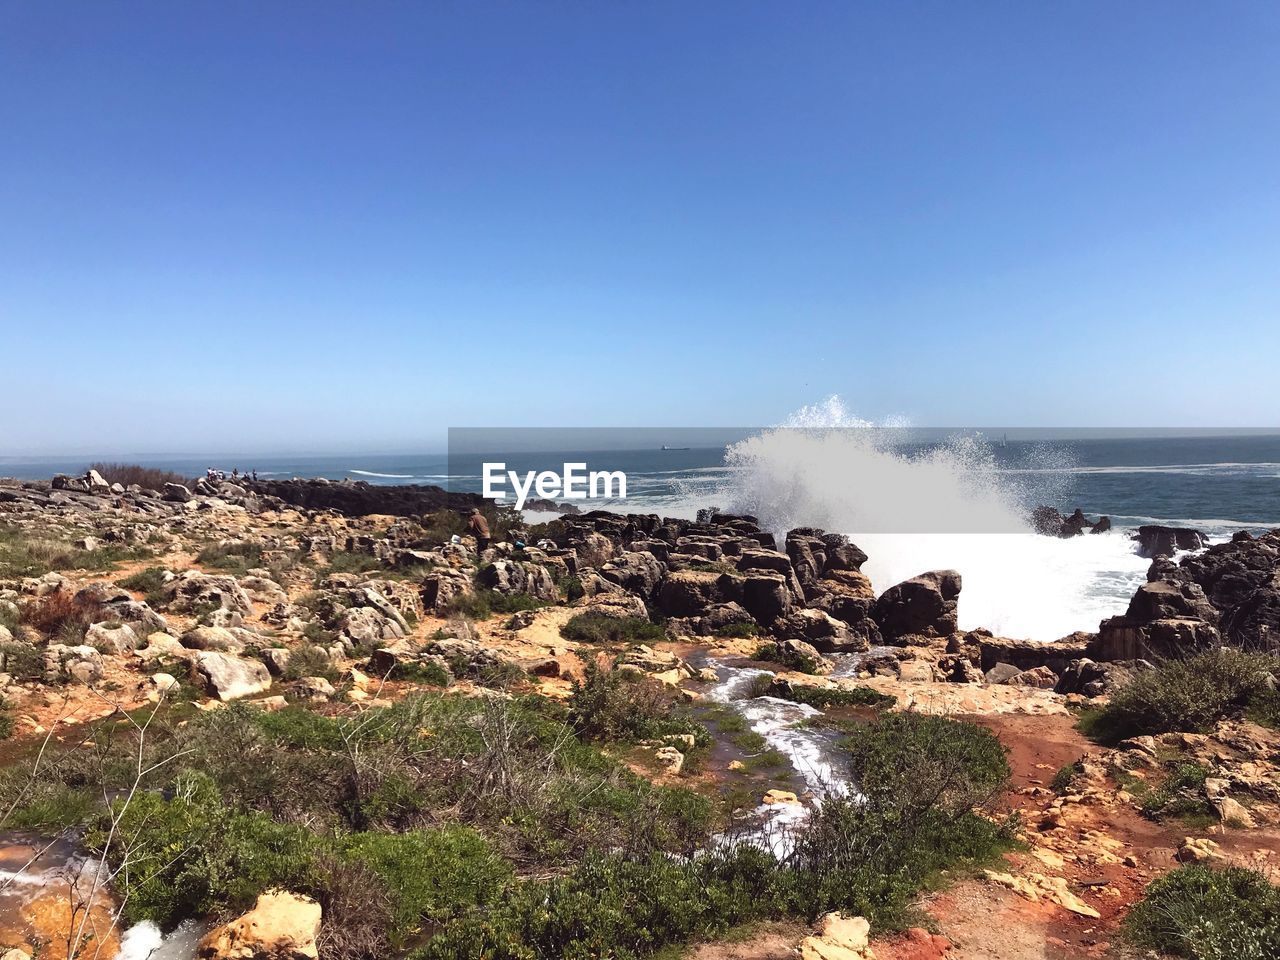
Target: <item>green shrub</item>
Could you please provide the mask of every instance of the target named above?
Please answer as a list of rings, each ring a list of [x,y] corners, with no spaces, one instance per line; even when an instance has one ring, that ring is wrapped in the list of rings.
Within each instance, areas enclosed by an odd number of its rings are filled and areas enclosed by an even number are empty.
[[[1209,802],[1205,793],[1205,784],[1208,774],[1205,768],[1195,763],[1183,763],[1176,766],[1156,789],[1149,792],[1142,800],[1141,807],[1143,814],[1153,819],[1171,818],[1215,819],[1216,808]]]
[[[787,684],[784,690],[777,682],[769,685],[769,694],[798,703],[807,704],[819,709],[844,706],[863,706],[882,707],[896,703],[896,697],[883,694],[868,687],[840,688],[827,688],[798,684]]]
[[[436,661],[431,660],[397,662],[391,673],[391,679],[422,684],[439,687],[448,687],[453,679],[448,670]]]
[[[468,617],[474,620],[483,620],[498,614],[512,614],[523,611],[539,609],[550,604],[526,593],[505,594],[486,588],[478,588],[470,593],[459,594],[451,600],[446,609],[446,615]]]
[[[547,881],[528,881],[509,888],[502,900],[484,913],[452,923],[412,956],[416,960],[461,960],[485,956],[486,960],[597,960],[602,957],[623,960],[645,957],[668,945],[723,933],[733,926],[772,915],[776,910],[772,884],[778,867],[771,856],[747,846],[734,851],[714,853],[685,862],[659,856],[637,861],[615,856],[593,856],[568,875]]]
[[[820,672],[821,664],[819,660],[807,654],[784,645],[770,641],[761,644],[753,654],[753,658],[760,661],[776,663],[786,668],[809,675],[815,675]]]
[[[340,673],[327,651],[320,647],[309,643],[298,646],[290,651],[287,665],[283,675],[285,680],[293,681],[308,677],[321,677],[333,683],[340,679]]]
[[[1125,923],[1126,934],[1136,945],[1168,955],[1196,960],[1275,960],[1280,957],[1280,889],[1259,872],[1240,868],[1215,869],[1199,865],[1183,866],[1150,883],[1143,899],[1133,907]]]
[[[557,583],[558,588],[567,603],[571,604],[585,596],[585,590],[581,581],[577,576],[561,578]]]
[[[1064,765],[1056,772],[1051,784],[1051,789],[1056,793],[1062,795],[1070,792],[1077,778],[1084,774],[1084,769],[1081,761],[1077,760]]]
[[[158,593],[164,584],[167,571],[163,567],[150,566],[116,582],[125,589],[151,595]]]
[[[1266,690],[1259,692],[1252,697],[1246,709],[1246,717],[1250,720],[1264,726],[1274,729],[1280,729],[1280,690]]]
[[[15,679],[25,681],[42,679],[44,675],[44,660],[40,649],[30,644],[15,642],[0,643],[0,654],[3,658],[4,670]]]
[[[120,817],[119,829],[108,847],[108,823],[104,822],[86,836],[88,847],[107,857],[114,869],[129,863],[115,878],[128,923],[150,920],[167,929],[183,919],[246,909],[261,891],[274,886],[295,887],[306,877],[318,842],[306,828],[277,823],[264,814],[236,812],[223,804],[220,793],[208,777],[191,771],[180,776],[171,801],[156,793],[135,794],[130,802],[120,799],[112,807]]]
[[[675,697],[658,682],[633,670],[603,670],[594,662],[587,664],[583,681],[574,681],[569,706],[569,720],[580,735],[588,739],[635,741],[655,739],[673,735],[693,735],[696,742],[705,743],[711,739],[705,728],[678,712]]]
[[[339,573],[365,573],[382,569],[383,565],[382,561],[370,554],[345,551],[337,551],[330,556],[328,565],[319,576],[323,577]]]
[[[197,554],[196,562],[204,566],[233,573],[242,574],[250,569],[263,566],[262,548],[259,544],[244,542],[232,542],[207,546]]]
[[[662,626],[640,618],[612,618],[592,611],[575,615],[563,625],[560,632],[564,638],[572,641],[600,646],[658,641],[664,638],[665,632]]]
[[[345,856],[364,863],[382,878],[391,895],[392,906],[393,940],[402,941],[426,922],[437,923],[491,903],[514,876],[512,868],[479,833],[465,827],[453,825],[401,834],[367,833],[354,834],[343,841],[342,849]]]
[[[759,626],[753,622],[748,621],[728,624],[714,628],[712,632],[713,636],[721,638],[753,638],[759,634]]]
[[[1105,742],[1113,742],[1136,736],[1169,732],[1203,732],[1211,729],[1219,720],[1244,713],[1251,704],[1269,693],[1269,678],[1280,666],[1277,657],[1230,650],[1219,650],[1183,659],[1162,661],[1155,669],[1140,672],[1113,694],[1108,705],[1092,724],[1091,735]]]
[[[908,825],[931,812],[958,813],[986,805],[1006,787],[1010,774],[1006,750],[995,735],[976,724],[914,713],[882,714],[849,740],[851,773],[861,787],[868,807],[885,811]]]

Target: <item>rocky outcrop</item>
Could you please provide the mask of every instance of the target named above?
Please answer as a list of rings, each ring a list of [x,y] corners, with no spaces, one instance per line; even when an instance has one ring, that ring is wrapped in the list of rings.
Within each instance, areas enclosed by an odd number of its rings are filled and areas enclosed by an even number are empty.
[[[231,614],[243,616],[252,613],[252,602],[233,576],[212,575],[192,570],[177,577],[162,588],[167,600],[167,608],[176,612],[197,614],[211,610],[224,610]]]
[[[1218,611],[1209,603],[1200,585],[1190,581],[1163,579],[1146,583],[1136,591],[1125,614],[1103,621],[1091,652],[1098,660],[1111,661],[1166,658],[1218,646],[1222,640],[1216,625]]]
[[[1069,538],[1083,534],[1086,530],[1095,534],[1106,532],[1111,529],[1111,519],[1103,515],[1096,521],[1090,521],[1079,507],[1069,517],[1065,517],[1055,508],[1048,506],[1040,506],[1033,511],[1031,517],[1032,528],[1039,534],[1061,538]]]
[[[535,563],[512,560],[498,560],[479,569],[476,579],[479,586],[505,594],[523,593],[546,601],[552,601],[558,598],[558,590],[555,582],[546,567]]]
[[[213,930],[201,941],[198,951],[199,960],[317,960],[317,943],[322,917],[322,906],[311,898],[278,890],[270,890],[260,895],[251,910],[233,921]]]
[[[885,642],[895,643],[909,636],[942,637],[951,635],[957,628],[957,603],[962,584],[960,573],[953,570],[927,572],[890,588],[876,601],[871,610],[871,617],[877,623]]]
[[[1140,556],[1150,559],[1174,556],[1177,552],[1202,549],[1206,543],[1205,537],[1198,530],[1158,525],[1143,525],[1138,528],[1134,536],[1138,543],[1138,552]]]
[[[774,625],[773,632],[777,638],[805,641],[821,652],[859,652],[868,649],[868,642],[866,637],[856,633],[845,623],[832,617],[821,610],[811,609],[800,609],[780,620]]]

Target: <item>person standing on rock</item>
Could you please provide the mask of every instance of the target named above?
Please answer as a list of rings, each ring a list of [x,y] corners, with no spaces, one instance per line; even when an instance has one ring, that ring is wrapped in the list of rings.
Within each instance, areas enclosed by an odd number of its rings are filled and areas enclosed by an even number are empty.
[[[477,556],[482,555],[489,545],[491,538],[491,533],[486,519],[478,508],[472,508],[467,529],[475,537],[477,544]]]

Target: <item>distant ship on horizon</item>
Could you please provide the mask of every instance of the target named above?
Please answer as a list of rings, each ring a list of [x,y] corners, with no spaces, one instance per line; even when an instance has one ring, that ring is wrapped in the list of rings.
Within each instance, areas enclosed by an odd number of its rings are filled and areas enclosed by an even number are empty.
[[[662,451],[687,451],[692,449],[689,447],[675,447],[667,445],[663,445],[661,448]]]

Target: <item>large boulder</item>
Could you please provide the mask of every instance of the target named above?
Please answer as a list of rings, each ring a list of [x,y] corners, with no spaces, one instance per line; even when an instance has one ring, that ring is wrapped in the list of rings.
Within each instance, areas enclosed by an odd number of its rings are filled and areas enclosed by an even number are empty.
[[[245,617],[252,613],[252,602],[233,576],[212,575],[190,570],[170,581],[163,589],[167,598],[168,608],[177,612],[192,613],[213,609],[222,609]]]
[[[256,695],[267,691],[271,685],[271,678],[266,666],[260,661],[243,659],[226,653],[211,651],[199,651],[192,657],[192,667],[193,681],[209,695],[225,702]]]
[[[451,606],[456,599],[474,593],[474,587],[471,577],[461,569],[443,568],[434,571],[423,579],[421,590],[421,602],[425,610],[438,612],[442,612]]]
[[[101,622],[90,625],[85,634],[85,643],[103,652],[120,655],[132,652],[139,644],[139,638],[130,625],[111,622]]]
[[[1134,625],[1143,625],[1160,619],[1175,618],[1187,618],[1203,620],[1214,624],[1218,618],[1218,612],[1208,600],[1198,583],[1172,580],[1155,580],[1142,585],[1131,600],[1125,615]]]
[[[820,610],[812,609],[800,609],[778,621],[773,628],[774,635],[780,638],[806,641],[820,652],[864,652],[869,646],[867,637],[855,633],[848,625]]]
[[[599,569],[601,577],[625,590],[646,598],[652,597],[666,570],[666,565],[649,552],[624,552],[603,564]]]
[[[961,575],[953,570],[927,572],[889,588],[875,603],[871,611],[872,618],[878,625],[885,641],[892,643],[908,636],[941,637],[949,636],[956,631],[958,599],[962,585]]]
[[[558,587],[547,568],[538,564],[513,560],[501,559],[480,568],[477,574],[477,581],[480,586],[504,594],[527,594],[541,600],[552,601],[558,599]]]
[[[340,633],[358,647],[373,647],[384,641],[403,638],[407,633],[402,620],[390,616],[386,611],[370,606],[347,608],[340,613],[337,623]]]
[[[77,645],[49,644],[43,651],[45,677],[49,682],[72,681],[88,685],[92,685],[102,678],[104,671],[104,663],[101,653],[90,645]]]
[[[787,616],[792,609],[794,596],[788,576],[777,572],[756,570],[747,574],[742,581],[740,604],[758,624],[768,627],[780,618]]]
[[[669,573],[659,586],[656,596],[657,605],[663,615],[678,617],[689,617],[702,616],[711,605],[742,599],[742,580],[740,576],[701,570],[680,570]]]
[[[277,890],[270,890],[260,895],[252,909],[238,918],[210,932],[200,943],[198,953],[199,960],[315,960],[318,956],[317,943],[322,917],[322,909],[319,903],[308,897]]]

